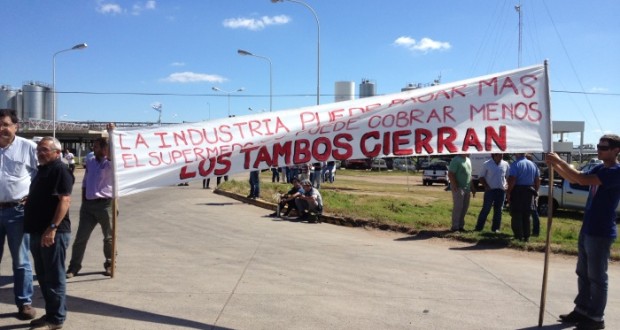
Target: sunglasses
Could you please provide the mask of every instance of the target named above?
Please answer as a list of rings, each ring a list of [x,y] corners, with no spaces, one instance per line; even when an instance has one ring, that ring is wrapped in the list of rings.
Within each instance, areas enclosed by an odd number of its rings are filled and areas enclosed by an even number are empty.
[[[605,146],[598,144],[597,145],[597,150],[602,151],[607,151],[611,149],[611,146]]]

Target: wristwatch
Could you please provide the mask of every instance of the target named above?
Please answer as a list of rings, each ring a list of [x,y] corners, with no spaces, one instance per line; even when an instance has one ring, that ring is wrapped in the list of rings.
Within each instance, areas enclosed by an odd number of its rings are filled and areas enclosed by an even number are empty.
[[[50,226],[51,229],[56,229],[59,227],[55,224],[53,222]]]

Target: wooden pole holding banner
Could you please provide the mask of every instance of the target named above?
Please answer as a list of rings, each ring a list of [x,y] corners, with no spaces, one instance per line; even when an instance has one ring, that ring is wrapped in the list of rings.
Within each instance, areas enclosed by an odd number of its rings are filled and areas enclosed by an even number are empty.
[[[111,278],[114,278],[115,274],[116,266],[116,249],[117,227],[117,221],[118,207],[117,209],[118,196],[116,168],[113,155],[114,155],[114,141],[113,137],[114,125],[112,124],[108,124],[107,129],[109,142],[109,159],[112,163],[113,185],[112,216],[112,245],[111,268]]]
[[[549,168],[549,184],[548,195],[550,200],[548,203],[549,207],[547,209],[547,228],[545,250],[544,265],[539,315],[538,326],[539,328],[543,325],[546,302],[546,297],[548,273],[548,269],[550,249],[550,242],[552,229],[553,213],[553,205],[552,201],[554,182],[554,171],[552,165]],[[553,152],[553,141],[552,139],[553,129],[551,117],[550,92],[549,85],[548,62],[546,59],[544,63],[545,73],[545,84],[546,102],[546,106],[548,113],[549,122],[548,133],[548,137],[550,152]]]

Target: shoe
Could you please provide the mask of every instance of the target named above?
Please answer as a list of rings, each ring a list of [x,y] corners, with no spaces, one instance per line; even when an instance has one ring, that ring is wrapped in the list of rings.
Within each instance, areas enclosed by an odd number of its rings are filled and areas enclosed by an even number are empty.
[[[564,314],[559,316],[559,321],[562,323],[579,323],[585,321],[590,320],[587,316],[581,313],[576,311],[573,311],[568,314]]]
[[[21,320],[31,320],[35,318],[36,314],[36,310],[30,305],[22,305],[19,309],[17,314],[17,318]]]
[[[111,278],[112,274],[112,268],[109,266],[105,268],[104,275],[106,276],[110,276]]]
[[[63,325],[64,324],[56,324],[48,322],[46,322],[41,325],[35,326],[33,326],[29,329],[34,330],[51,330],[62,329]]]
[[[589,318],[587,320],[579,322],[576,327],[577,330],[594,330],[605,329],[605,322],[603,321],[596,321]]]
[[[46,315],[44,315],[39,318],[35,319],[30,322],[30,325],[33,327],[40,326],[44,325],[47,321],[46,319]]]
[[[272,217],[278,217],[278,213],[276,212],[270,214],[267,216]]]
[[[66,273],[66,279],[70,279],[76,276],[78,274],[75,272],[70,272],[70,271]]]

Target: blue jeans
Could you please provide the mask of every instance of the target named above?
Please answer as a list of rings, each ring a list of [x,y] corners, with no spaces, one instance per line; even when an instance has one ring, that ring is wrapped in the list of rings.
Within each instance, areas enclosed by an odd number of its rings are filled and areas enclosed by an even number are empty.
[[[62,232],[55,235],[55,243],[50,247],[41,247],[41,234],[31,234],[31,238],[30,247],[34,262],[37,277],[45,302],[45,310],[46,320],[51,323],[57,324],[61,324],[65,321],[67,312],[66,303],[66,275],[65,266],[66,252],[69,245],[71,234]]]
[[[29,249],[30,235],[23,233],[24,215],[24,208],[22,204],[15,207],[0,209],[0,258],[1,258],[6,237],[11,255],[14,285],[15,304],[19,307],[32,304],[33,288],[33,276],[29,256]]]
[[[608,285],[608,277],[607,272],[611,246],[616,238],[608,237],[598,237],[580,233],[578,243],[578,257],[576,271],[578,278],[578,294],[574,301],[576,306],[576,310],[584,312],[590,317],[596,320],[602,320],[607,301]]]
[[[501,225],[502,210],[506,194],[503,189],[492,189],[484,192],[484,196],[482,209],[479,214],[475,230],[479,231],[483,230],[486,220],[491,209],[493,206],[493,214],[491,230],[495,231],[500,229]]]
[[[260,195],[260,180],[259,176],[260,172],[258,171],[251,171],[250,174],[249,182],[250,186],[250,195],[248,196],[258,198]]]

